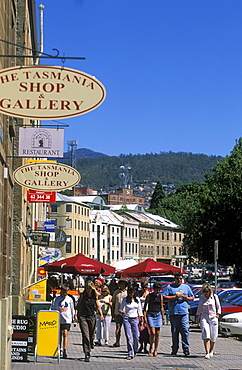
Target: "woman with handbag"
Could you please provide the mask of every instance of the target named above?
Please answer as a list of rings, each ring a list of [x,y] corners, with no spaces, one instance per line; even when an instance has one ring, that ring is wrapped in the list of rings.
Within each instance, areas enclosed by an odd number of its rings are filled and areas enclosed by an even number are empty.
[[[101,288],[101,294],[98,299],[100,304],[104,319],[102,321],[100,315],[97,316],[97,340],[96,345],[101,346],[101,339],[105,339],[105,345],[108,345],[109,336],[111,320],[112,316],[111,315],[112,297],[110,293],[109,288],[105,285],[104,284]]]
[[[197,320],[198,326],[201,326],[202,334],[202,338],[204,342],[205,352],[205,358],[208,359],[213,357],[215,343],[218,336],[218,319],[221,312],[221,308],[219,300],[217,295],[213,293],[211,285],[206,282],[202,287],[203,295],[200,297],[197,312]]]

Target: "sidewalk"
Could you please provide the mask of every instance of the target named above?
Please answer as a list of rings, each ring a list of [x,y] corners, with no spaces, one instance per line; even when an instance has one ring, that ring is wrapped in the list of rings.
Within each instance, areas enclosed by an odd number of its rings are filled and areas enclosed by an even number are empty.
[[[215,354],[213,358],[208,360],[204,358],[204,349],[200,330],[192,327],[190,333],[191,355],[188,357],[184,357],[181,348],[176,356],[170,356],[171,346],[170,325],[165,325],[161,330],[161,335],[158,358],[149,357],[145,354],[138,354],[133,360],[129,361],[125,359],[127,353],[125,336],[122,328],[121,348],[114,348],[107,346],[95,347],[91,354],[91,359],[90,363],[84,363],[84,355],[82,351],[81,338],[79,327],[72,328],[69,334],[69,343],[67,353],[69,358],[60,360],[60,365],[55,358],[38,357],[36,365],[32,356],[29,356],[29,363],[12,363],[12,370],[53,370],[57,369],[62,370],[86,369],[105,370],[136,370],[155,370],[159,369],[166,370],[170,369],[183,370],[200,370],[204,369],[233,370],[242,370],[242,342],[232,338],[219,337],[216,343]],[[114,335],[115,323],[111,323],[110,338],[110,345],[115,342]]]

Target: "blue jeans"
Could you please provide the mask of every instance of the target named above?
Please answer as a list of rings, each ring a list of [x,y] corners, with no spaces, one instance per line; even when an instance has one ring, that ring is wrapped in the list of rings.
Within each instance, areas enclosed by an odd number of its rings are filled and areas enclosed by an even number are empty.
[[[138,349],[139,341],[139,331],[138,324],[139,322],[138,317],[134,318],[125,317],[124,315],[123,320],[123,324],[126,337],[127,343],[128,356],[133,357],[134,357],[135,353],[137,353]]]
[[[176,353],[178,351],[179,345],[179,333],[181,334],[183,351],[189,348],[189,321],[188,314],[184,314],[186,315],[170,315],[171,330],[172,338],[172,351]]]

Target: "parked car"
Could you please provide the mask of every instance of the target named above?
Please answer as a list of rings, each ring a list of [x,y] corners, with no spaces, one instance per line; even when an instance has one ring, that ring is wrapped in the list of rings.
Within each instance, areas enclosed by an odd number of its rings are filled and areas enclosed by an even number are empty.
[[[224,335],[234,336],[238,336],[242,338],[242,312],[237,312],[235,313],[227,314],[222,317],[220,321],[220,333]]]
[[[227,288],[225,289],[230,288],[237,288],[237,284],[234,282],[219,282],[218,284],[218,288]]]

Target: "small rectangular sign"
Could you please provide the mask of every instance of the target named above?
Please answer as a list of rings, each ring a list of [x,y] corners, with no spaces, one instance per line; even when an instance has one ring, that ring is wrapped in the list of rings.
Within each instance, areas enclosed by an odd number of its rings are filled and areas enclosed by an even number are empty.
[[[55,221],[45,221],[44,224],[44,230],[50,232],[55,232]]]
[[[50,235],[49,233],[33,232],[32,233],[30,236],[30,237],[35,245],[44,246],[49,246],[49,241]]]
[[[56,201],[56,192],[52,191],[48,192],[49,191],[42,191],[28,190],[27,193],[27,201],[29,202],[33,202],[51,203],[55,203]]]
[[[33,157],[58,158],[63,157],[64,135],[64,129],[60,129],[37,127],[19,127],[19,156],[28,157]]]

